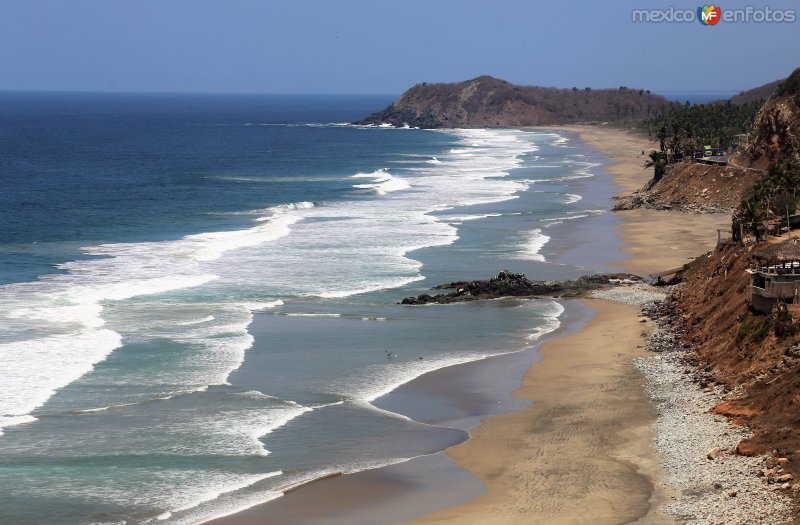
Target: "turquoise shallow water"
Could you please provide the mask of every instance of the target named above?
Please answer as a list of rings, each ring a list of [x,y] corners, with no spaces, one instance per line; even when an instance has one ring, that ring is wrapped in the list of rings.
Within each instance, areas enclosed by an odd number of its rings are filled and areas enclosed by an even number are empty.
[[[503,130],[424,131],[350,127],[342,124],[386,103],[377,97],[212,97],[7,94],[0,101],[4,219],[7,225],[0,239],[0,325],[0,428],[0,521],[21,524],[106,523],[195,523],[278,496],[280,489],[335,471],[356,471],[434,452],[465,438],[463,430],[420,423],[372,402],[427,371],[527,348],[558,326],[562,307],[554,301],[493,301],[444,307],[402,307],[396,302],[441,282],[488,276],[506,267],[541,278],[565,277],[600,267],[606,261],[575,249],[575,231],[605,224],[609,188],[595,178],[598,160],[571,137],[556,133]]]

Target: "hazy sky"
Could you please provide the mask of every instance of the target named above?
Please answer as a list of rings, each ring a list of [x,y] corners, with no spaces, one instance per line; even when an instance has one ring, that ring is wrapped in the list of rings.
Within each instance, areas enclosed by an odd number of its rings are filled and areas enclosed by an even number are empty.
[[[1,0],[0,7],[0,90],[160,91],[300,93],[399,93],[416,82],[458,81],[487,73],[517,83],[564,87],[640,87],[660,91],[738,91],[784,77],[800,64],[800,23],[744,23],[704,26],[698,22],[649,24],[633,23],[631,9],[678,7],[695,11],[700,2],[619,1],[451,0],[281,0]],[[800,1],[780,0],[763,3],[725,0],[722,10],[747,6],[796,9],[800,19]]]

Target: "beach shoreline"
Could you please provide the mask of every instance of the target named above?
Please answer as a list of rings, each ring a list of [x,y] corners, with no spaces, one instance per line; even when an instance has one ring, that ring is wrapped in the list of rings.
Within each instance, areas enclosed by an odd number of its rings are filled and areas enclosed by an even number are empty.
[[[589,299],[580,304],[583,314],[546,338],[539,351],[548,357],[540,363],[533,358],[518,372],[523,387],[515,394],[533,404],[519,410],[486,418],[470,432],[472,438],[441,453],[403,463],[324,480],[294,490],[289,495],[214,521],[208,525],[243,525],[293,522],[304,523],[392,523],[413,518],[410,523],[510,523],[522,519],[545,523],[582,523],[589,507],[576,514],[555,514],[552,509],[564,506],[582,509],[573,503],[589,490],[593,520],[602,523],[644,522],[651,523],[673,523],[658,510],[669,497],[663,483],[658,458],[652,445],[656,410],[642,387],[643,378],[632,362],[644,352],[643,329],[636,307]],[[625,245],[614,265],[640,275],[678,265],[714,246],[715,232],[708,228],[728,218],[639,210],[622,215],[615,230]],[[648,152],[646,139],[612,128],[570,126],[556,129],[574,135],[609,160],[601,168],[611,175],[615,186],[626,193],[642,186],[650,175],[642,168],[642,151]],[[533,433],[527,421],[545,421],[547,396],[555,403],[581,383],[589,383],[581,402],[576,398],[571,410],[584,410],[586,417],[597,415],[607,425],[588,419],[582,434],[588,439],[565,448],[558,447],[568,423],[553,420]],[[614,390],[604,390],[608,384],[625,385],[631,418],[619,412]],[[530,491],[509,491],[521,475],[528,476],[528,487],[538,486],[546,495],[533,499]],[[604,341],[595,371],[581,365],[594,357],[579,347]],[[571,375],[581,380],[557,387],[553,379],[570,367],[575,367]],[[498,449],[492,438],[480,436],[500,436],[529,446]],[[443,370],[434,371],[405,385],[409,390],[417,388]],[[529,463],[531,452],[540,441],[552,447]],[[447,368],[451,370],[485,366],[485,361]],[[468,472],[486,488],[477,487],[462,475]],[[560,473],[543,477],[540,470],[549,466]],[[607,475],[591,477],[584,472],[608,470]],[[659,254],[657,248],[663,244],[672,245],[668,253]],[[522,472],[503,471],[503,465],[522,468]],[[566,481],[564,474],[584,471]],[[541,500],[540,507],[530,505],[532,499]],[[569,458],[576,455],[585,459],[578,461]],[[625,325],[625,330],[607,328]]]
[[[485,493],[483,482],[461,467],[444,451],[380,467],[314,480],[285,492],[283,496],[219,518],[204,522],[204,525],[274,525],[291,523],[344,525],[354,523],[393,523],[417,517],[443,508],[467,502]],[[565,309],[559,319],[561,325],[524,350],[500,354],[431,371],[403,384],[375,401],[373,405],[383,410],[396,410],[404,415],[433,425],[469,430],[476,428],[482,419],[496,415],[516,412],[528,405],[528,401],[513,395],[531,365],[540,361],[539,346],[548,341],[579,332],[592,316],[592,310],[575,299],[562,302]],[[495,391],[491,399],[485,399],[489,383]]]
[[[653,445],[657,410],[644,388],[644,378],[632,363],[643,354],[648,324],[640,321],[639,307],[621,305],[603,300],[588,300],[597,315],[577,334],[548,341],[540,348],[545,359],[528,370],[520,397],[536,401],[521,412],[485,420],[469,441],[448,450],[449,455],[486,484],[488,493],[466,504],[411,520],[413,524],[444,523],[509,523],[520,522],[564,524],[592,522],[604,524],[639,523],[674,523],[676,519],[661,512],[662,506],[678,496],[667,486],[660,458]],[[714,247],[716,227],[726,224],[728,217],[647,210],[614,214],[621,220],[615,230],[625,245],[618,264],[627,271],[643,275],[678,266]],[[603,167],[623,193],[640,188],[650,176],[642,167],[650,145],[645,138],[615,128],[572,126],[556,129],[574,134],[609,160]],[[553,421],[563,408],[568,393],[570,418]],[[553,387],[567,369],[569,380],[559,388]],[[624,396],[606,389],[609,384],[625,389]],[[607,383],[597,379],[614,371],[618,373]],[[502,442],[522,445],[498,447]]]
[[[542,347],[543,360],[527,371],[522,388],[515,393],[534,402],[522,411],[485,420],[468,441],[447,451],[457,463],[485,482],[487,493],[461,506],[444,510],[412,520],[407,523],[601,523],[673,523],[670,518],[660,514],[659,508],[671,497],[664,484],[659,460],[652,450],[654,407],[641,388],[640,376],[633,366],[633,358],[644,355],[638,307],[589,298],[583,303],[593,310],[594,316],[578,333],[548,341]]]

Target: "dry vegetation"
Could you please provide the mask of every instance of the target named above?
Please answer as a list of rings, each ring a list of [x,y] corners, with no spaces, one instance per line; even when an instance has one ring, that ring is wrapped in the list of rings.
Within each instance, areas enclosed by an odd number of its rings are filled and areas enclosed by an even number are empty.
[[[730,213],[737,207],[759,178],[757,173],[728,166],[717,166],[691,163],[687,161],[667,166],[661,180],[651,180],[645,187],[631,195],[617,197],[614,209],[618,211],[639,208],[646,208],[664,210],[675,210],[695,213],[702,212]]]
[[[624,86],[616,89],[603,89],[577,88],[565,89],[531,86],[519,86],[488,76],[483,76],[459,83],[418,84],[407,91],[387,108],[368,117],[358,124],[372,124],[389,123],[400,126],[404,124],[428,128],[445,127],[503,127],[545,125],[598,121],[633,121],[646,118],[668,105],[667,100],[642,89],[631,89]]]

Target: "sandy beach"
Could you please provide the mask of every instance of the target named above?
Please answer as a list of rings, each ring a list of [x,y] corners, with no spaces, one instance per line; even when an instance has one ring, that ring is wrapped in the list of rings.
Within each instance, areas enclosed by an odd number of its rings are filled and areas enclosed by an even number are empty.
[[[589,300],[596,315],[579,333],[545,343],[541,349],[544,359],[530,368],[517,395],[534,402],[528,409],[484,421],[469,441],[447,451],[458,463],[484,482],[488,493],[466,504],[419,518],[409,523],[540,523],[567,524],[592,522],[602,524],[643,523],[671,523],[675,520],[658,510],[671,497],[663,482],[664,475],[652,443],[656,410],[642,387],[643,379],[632,360],[643,354],[645,323],[639,322],[638,308],[599,300]],[[625,244],[626,257],[617,262],[628,271],[642,275],[679,266],[714,246],[716,227],[724,228],[729,218],[715,215],[689,215],[670,211],[636,210],[616,214],[622,219],[617,232]],[[612,161],[605,169],[613,175],[615,184],[627,193],[641,187],[650,176],[642,167],[645,153],[652,147],[646,139],[621,130],[576,126],[562,129],[573,132]]]
[[[650,324],[641,320],[638,307],[597,299],[585,299],[579,305],[583,311],[571,325],[574,333],[562,330],[540,347],[541,361],[530,362],[515,395],[532,403],[522,410],[490,417],[470,432],[469,440],[445,452],[399,465],[320,481],[273,501],[209,523],[216,525],[248,525],[278,523],[498,523],[607,524],[638,523],[674,523],[674,519],[659,510],[671,498],[653,443],[653,427],[658,413],[643,386],[645,380],[632,361],[645,353],[644,337]],[[680,266],[689,259],[715,247],[717,228],[727,227],[728,216],[708,214],[690,215],[671,211],[636,210],[618,213],[617,233],[625,245],[615,266],[642,275]],[[653,148],[646,139],[623,130],[589,126],[574,126],[559,128],[572,133],[610,160],[604,167],[622,193],[639,189],[651,174],[642,168],[646,152]],[[482,483],[481,488],[462,475],[466,471]]]
[[[730,230],[730,219],[728,214],[690,214],[674,211],[665,211],[646,209],[638,209],[615,213],[622,220],[616,231],[625,245],[622,251],[628,256],[617,262],[630,272],[644,275],[681,266],[698,255],[713,248],[717,239],[717,230],[723,230],[723,237]],[[652,169],[647,170],[643,168],[649,152],[657,146],[645,137],[621,129],[596,126],[565,126],[557,128],[575,133],[585,142],[608,158],[610,162],[604,169],[612,175],[615,185],[621,189],[620,193],[630,193],[641,188],[652,177]]]
[[[642,522],[653,523],[672,523],[669,519],[658,514],[657,507],[668,498],[659,482],[661,475],[659,463],[651,447],[654,410],[641,388],[641,380],[632,363],[632,358],[643,353],[640,343],[642,328],[636,307],[597,300],[588,300],[596,315],[579,333],[546,343],[541,350],[545,359],[531,367],[517,396],[534,401],[530,407],[522,411],[489,419],[473,432],[472,439],[448,452],[459,464],[485,482],[488,493],[466,504],[417,519],[410,523],[511,523],[608,524]]]

